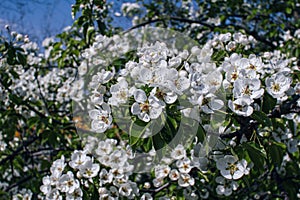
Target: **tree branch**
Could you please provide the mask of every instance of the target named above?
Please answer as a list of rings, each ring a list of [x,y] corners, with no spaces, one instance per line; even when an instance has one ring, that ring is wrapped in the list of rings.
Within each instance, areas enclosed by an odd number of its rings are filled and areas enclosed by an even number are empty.
[[[256,131],[258,124],[259,123],[254,120],[251,121],[251,118],[247,117],[247,118],[242,117],[238,117],[237,119],[241,127],[241,129],[232,133],[226,134],[222,134],[220,135],[221,139],[237,137],[237,141],[239,142],[243,134],[248,138],[248,136],[249,138],[255,129]],[[268,116],[270,118],[279,118],[282,116],[281,115],[293,113],[298,113],[300,112],[300,108],[297,104],[298,99],[299,101],[300,95],[293,95],[291,100],[288,100],[284,102],[279,106],[275,107],[272,111]]]
[[[232,24],[220,25],[219,26],[213,25],[201,20],[196,20],[183,18],[171,16],[170,17],[166,16],[168,17],[159,17],[156,19],[147,21],[132,27],[122,33],[127,33],[133,30],[147,25],[153,23],[160,21],[164,21],[169,20],[177,21],[185,23],[189,23],[191,24],[193,23],[202,25],[212,30],[213,30],[216,28],[225,28],[229,26],[232,26],[237,28],[238,29],[243,29],[247,34],[251,35],[257,40],[264,43],[270,47],[272,48],[276,48],[276,47],[273,43],[269,41],[265,38],[259,35],[258,32],[254,31],[252,31],[246,27],[241,25],[236,24]]]

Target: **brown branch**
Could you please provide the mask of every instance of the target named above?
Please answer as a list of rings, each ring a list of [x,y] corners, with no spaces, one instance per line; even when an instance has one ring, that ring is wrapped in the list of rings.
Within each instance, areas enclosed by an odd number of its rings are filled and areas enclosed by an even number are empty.
[[[32,144],[39,139],[41,138],[37,136],[35,137],[32,138],[34,139],[28,140],[23,142],[22,146],[21,146],[15,151],[11,154],[6,157],[0,161],[0,166],[4,165],[8,160],[10,160],[14,159],[14,157],[18,155],[23,149],[24,151],[24,148]]]
[[[297,104],[298,99],[299,101],[300,95],[293,95],[291,100],[288,100],[284,102],[284,103],[279,106],[275,107],[272,111],[268,116],[268,117],[273,118],[280,118],[281,116],[282,115],[292,113],[298,113],[300,112],[300,108]]]
[[[254,130],[256,130],[258,124],[259,123],[254,120],[251,121],[251,118],[237,117],[238,123],[240,124],[241,128],[241,129],[229,134],[222,134],[220,135],[221,139],[237,137],[237,141],[239,142],[243,134],[247,137],[251,137],[251,136]],[[300,108],[297,104],[298,99],[299,101],[300,95],[293,95],[291,100],[288,100],[284,102],[279,106],[275,107],[272,111],[268,116],[270,118],[280,118],[281,116],[282,115],[292,113],[298,113],[300,112]]]
[[[273,49],[277,47],[272,43],[265,38],[259,35],[258,32],[254,31],[252,31],[246,27],[241,25],[235,24],[226,24],[217,26],[213,25],[201,20],[196,20],[183,18],[171,16],[171,17],[166,16],[168,17],[158,17],[158,18],[153,20],[149,20],[135,26],[134,26],[123,32],[124,34],[130,32],[130,31],[147,25],[153,23],[160,21],[164,21],[169,20],[177,21],[185,23],[189,23],[191,24],[193,23],[202,25],[212,30],[213,30],[216,28],[225,28],[231,26],[238,28],[236,29],[241,29],[245,31],[247,34],[251,35],[257,40],[264,43]]]
[[[123,32],[123,34],[127,33],[133,30],[147,25],[153,23],[164,20],[160,18],[157,19],[151,20],[149,20],[144,22],[140,24],[134,26],[130,28]]]

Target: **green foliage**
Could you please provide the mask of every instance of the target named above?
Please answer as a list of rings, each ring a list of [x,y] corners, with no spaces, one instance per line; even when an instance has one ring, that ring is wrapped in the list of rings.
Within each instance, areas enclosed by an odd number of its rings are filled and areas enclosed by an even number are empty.
[[[28,188],[34,193],[33,199],[37,199],[43,176],[49,174],[49,169],[54,160],[63,156],[70,156],[71,152],[82,148],[82,140],[75,128],[88,132],[88,127],[82,126],[75,127],[75,122],[70,104],[71,100],[57,95],[66,81],[72,85],[75,80],[70,78],[77,75],[86,50],[94,44],[96,35],[112,36],[124,27],[113,27],[109,4],[101,0],[77,0],[71,9],[74,22],[71,28],[57,35],[54,41],[44,50],[49,53],[49,57],[39,57],[39,52],[30,41],[20,39],[7,28],[7,33],[0,36],[0,127],[1,139],[7,146],[0,153],[0,182],[9,185],[5,188],[0,188],[0,199],[9,199],[15,189]],[[201,114],[202,124],[195,120],[185,119],[177,108],[185,102],[167,105],[165,114],[151,124],[144,122],[136,117],[130,117],[130,126],[125,131],[125,119],[114,119],[114,127],[106,131],[106,137],[126,141],[134,151],[149,152],[153,149],[158,151],[157,160],[168,154],[164,147],[176,148],[170,142],[175,138],[182,144],[187,144],[194,139],[190,127],[195,127],[197,140],[204,144],[195,154],[208,158],[208,167],[206,171],[197,170],[190,172],[195,178],[195,184],[192,188],[197,190],[197,196],[208,191],[211,199],[258,198],[262,199],[283,198],[296,199],[299,194],[299,145],[295,151],[290,149],[290,135],[299,140],[300,125],[294,120],[299,112],[299,94],[290,96],[280,101],[265,91],[262,97],[254,101],[257,108],[249,117],[243,117],[223,111],[226,115],[224,124],[214,124],[213,119]],[[168,28],[182,32],[203,44],[217,34],[241,31],[257,40],[257,45],[248,50],[239,45],[233,50],[237,53],[247,55],[252,53],[259,56],[265,51],[278,50],[285,58],[292,58],[293,66],[298,67],[291,75],[293,87],[299,82],[300,76],[299,70],[300,38],[293,35],[300,29],[299,2],[290,0],[286,1],[244,1],[240,0],[214,1],[193,1],[189,4],[185,1],[170,1],[155,0],[151,1],[138,1],[143,8],[135,15],[139,16],[133,29],[149,25]],[[240,160],[245,159],[250,165],[250,173],[237,181],[240,187],[230,197],[218,195],[216,191],[217,184],[214,180],[220,175],[220,171],[212,161],[218,157],[218,150],[211,150],[220,146],[226,146],[221,151],[222,155],[231,154]],[[152,191],[151,194],[157,198],[167,195],[179,199],[185,199],[184,190],[171,180],[166,186]],[[117,72],[130,60],[137,61],[138,57],[135,50],[128,52],[122,57],[113,60],[107,69],[115,68]],[[83,199],[99,199],[99,179],[83,190]],[[213,52],[212,60],[221,65],[230,52],[224,49]],[[28,88],[28,92],[21,92],[15,86],[25,78],[30,78],[31,83],[36,83],[35,88]],[[66,74],[61,74],[53,80],[48,88],[43,88],[46,84],[44,78],[54,70],[62,70]],[[215,125],[211,128],[216,132],[221,125],[225,127],[224,133],[215,137],[202,125],[206,122]],[[137,183],[149,182],[154,174],[139,176],[133,174],[130,178],[134,177]],[[143,137],[151,127],[163,127],[150,137]],[[148,86],[143,88],[148,96],[153,88]],[[190,14],[190,7],[195,7],[197,14]],[[191,154],[191,146],[185,146],[189,155]],[[182,131],[182,137],[176,137],[177,131]],[[233,98],[231,94],[226,94],[229,100]],[[51,98],[45,98],[46,90]],[[82,120],[87,116],[80,116],[77,120]],[[219,19],[217,23],[211,22],[212,19]],[[7,174],[11,174],[13,178],[6,178]],[[297,115],[281,117],[293,113]],[[263,88],[267,87],[262,79]],[[28,73],[28,77],[23,77],[24,73]],[[293,37],[287,38],[290,33]],[[103,85],[108,88],[112,85]]]

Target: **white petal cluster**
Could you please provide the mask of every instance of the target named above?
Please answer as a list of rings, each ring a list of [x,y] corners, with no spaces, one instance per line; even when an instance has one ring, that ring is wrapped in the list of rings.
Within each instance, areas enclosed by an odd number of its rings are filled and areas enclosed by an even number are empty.
[[[217,184],[218,182],[218,186],[216,187],[216,191],[218,195],[222,195],[229,196],[233,193],[232,192],[238,189],[238,183],[236,181],[232,180],[225,179],[225,178],[221,176],[217,176],[215,181],[216,181]]]
[[[154,168],[155,179],[153,179],[153,184],[155,187],[159,187],[163,185],[166,178],[168,178],[172,181],[176,181],[180,187],[185,188],[195,185],[195,181],[194,177],[189,174],[195,166],[194,165],[194,161],[189,158],[183,145],[179,144],[170,152],[170,158],[171,156],[170,162],[174,164],[172,169],[169,165],[164,164],[158,165]]]
[[[75,196],[75,197],[79,197],[75,199],[82,199],[83,194],[81,189],[79,180],[75,177],[72,171],[68,171],[67,173],[63,173],[67,163],[65,163],[65,158],[62,156],[61,158],[53,162],[53,163],[50,169],[52,175],[43,177],[43,184],[40,188],[40,189],[47,199],[62,199],[62,195],[64,194],[70,199]]]
[[[266,81],[266,88],[269,94],[270,94],[275,98],[281,98],[286,95],[285,93],[290,87],[292,80],[291,78],[286,76],[285,73],[281,72],[274,74],[270,77],[267,77],[265,83]]]
[[[94,109],[89,111],[89,115],[92,120],[91,127],[92,130],[96,132],[102,133],[106,131],[111,125],[112,121],[111,110],[109,105],[105,103],[103,103],[98,109]]]
[[[152,95],[151,94],[148,98],[143,90],[137,89],[134,93],[134,99],[136,102],[132,104],[131,109],[131,113],[138,116],[138,118],[145,122],[149,122],[152,119],[156,119],[161,115],[163,107],[159,102],[158,98]]]
[[[247,166],[247,161],[243,159],[240,161],[235,157],[231,155],[225,155],[225,156],[217,160],[217,167],[220,171],[221,175],[227,179],[232,180],[232,179],[235,180],[239,179],[243,176],[249,174],[249,169]]]

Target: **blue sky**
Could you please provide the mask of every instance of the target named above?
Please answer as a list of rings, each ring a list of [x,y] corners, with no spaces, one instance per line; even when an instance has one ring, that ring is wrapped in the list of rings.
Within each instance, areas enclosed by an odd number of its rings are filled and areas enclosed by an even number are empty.
[[[40,42],[47,37],[54,36],[59,33],[67,26],[72,25],[73,21],[71,17],[71,8],[72,4],[74,4],[76,0],[0,0],[0,30],[3,31],[6,24],[10,24],[11,30],[24,34],[27,34],[34,41]],[[121,26],[126,29],[131,26],[131,19],[124,17],[114,17],[113,25]],[[107,0],[107,2],[113,3],[113,7],[110,13],[120,12],[120,8],[123,2],[135,2],[135,0]]]
[[[24,34],[28,34],[33,40],[40,41],[46,37],[55,35],[61,31],[65,27],[72,24],[71,11],[71,5],[74,4],[75,0],[0,0],[0,30],[4,31],[4,25],[9,24],[11,27],[11,29]]]

